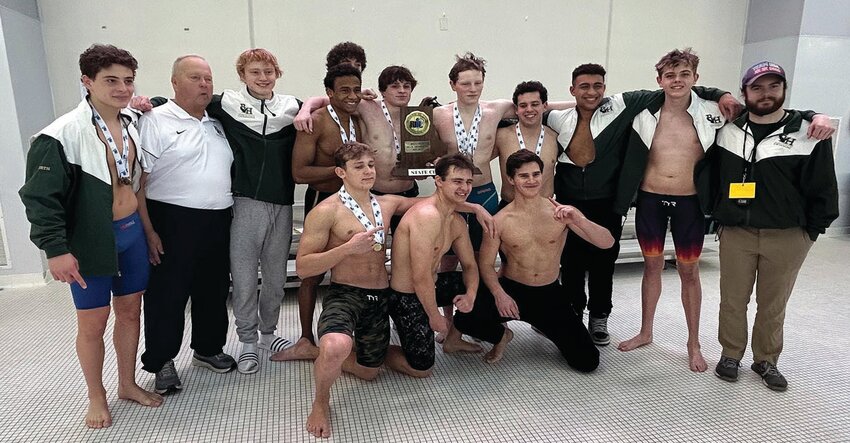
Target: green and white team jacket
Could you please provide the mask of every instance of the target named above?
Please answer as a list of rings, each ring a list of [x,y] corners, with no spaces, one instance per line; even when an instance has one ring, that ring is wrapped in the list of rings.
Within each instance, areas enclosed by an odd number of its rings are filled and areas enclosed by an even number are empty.
[[[831,139],[819,141],[807,136],[811,111],[786,110],[789,114],[786,124],[763,139],[758,145],[754,145],[753,133],[746,126],[746,115],[740,117],[719,131],[716,143],[710,154],[718,172],[719,190],[713,216],[724,225],[771,229],[801,227],[807,231],[810,238],[815,241],[838,216],[838,193]],[[755,198],[743,207],[729,197],[730,183],[740,182],[746,165],[752,157],[754,149],[755,153],[749,181],[755,182]]]
[[[664,100],[659,103],[654,103],[638,114],[634,119],[623,162],[623,167],[620,175],[614,211],[624,216],[633,202],[643,179],[649,156],[649,152],[658,123],[661,108]],[[726,122],[716,102],[700,98],[695,92],[691,90],[691,102],[687,110],[691,117],[700,144],[704,153],[713,145],[717,132]],[[694,167],[694,179],[700,204],[704,213],[710,212],[710,172],[704,157]]]
[[[554,188],[558,200],[562,202],[573,200],[615,199],[617,191],[617,184],[633,119],[640,113],[651,106],[660,106],[665,98],[662,90],[651,91],[641,90],[622,93],[607,97],[603,100],[591,117],[590,128],[595,147],[595,159],[583,167],[577,166],[570,159],[566,150],[575,131],[579,118],[577,110],[549,111],[544,115],[544,123],[559,134],[558,139],[560,154],[556,168]],[[716,101],[727,92],[715,88],[693,87],[694,91],[703,98]]]
[[[113,186],[108,164],[109,156],[104,142],[99,139],[89,103],[84,99],[75,109],[62,116],[32,137],[27,159],[25,182],[19,193],[31,225],[30,239],[50,258],[71,252],[78,261],[80,273],[86,275],[117,275],[118,267],[112,223]],[[136,115],[124,109],[121,114],[133,143],[138,147],[138,134],[136,126]],[[137,158],[136,163],[132,169],[133,189],[138,190],[141,167]]]
[[[293,123],[302,103],[293,96],[274,94],[271,99],[265,100],[253,98],[244,87],[241,91],[226,90],[223,94],[214,96],[213,100],[207,108],[208,113],[219,120],[225,129],[226,136],[234,152],[232,191],[236,194],[275,204],[290,205],[294,203],[294,182],[291,169],[291,160],[296,134]]]

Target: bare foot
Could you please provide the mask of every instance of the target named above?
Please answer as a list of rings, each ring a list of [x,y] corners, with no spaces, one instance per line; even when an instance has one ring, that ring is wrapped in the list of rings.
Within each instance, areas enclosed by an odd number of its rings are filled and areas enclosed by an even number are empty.
[[[85,417],[85,424],[90,428],[98,429],[108,427],[112,425],[111,415],[108,408],[105,396],[97,399],[90,399],[88,411]]]
[[[482,352],[483,350],[480,345],[463,340],[462,335],[457,329],[452,326],[449,331],[443,344],[443,349],[444,353],[458,353],[456,352],[473,353]]]
[[[356,351],[352,350],[352,353],[342,362],[342,371],[353,375],[363,380],[370,381],[376,379],[380,370],[379,368],[366,367],[357,363],[356,358]]]
[[[162,396],[153,392],[146,391],[134,383],[132,385],[125,388],[123,387],[119,387],[118,392],[118,398],[126,400],[134,401],[144,406],[155,407],[161,406],[164,400]]]
[[[505,331],[502,340],[494,346],[490,351],[486,353],[484,357],[484,361],[491,364],[497,363],[498,361],[502,359],[505,350],[508,344],[513,338],[513,332],[509,328],[505,327]]]
[[[623,351],[630,351],[635,349],[646,345],[652,343],[652,334],[647,335],[639,334],[631,339],[630,339],[620,343],[618,346],[618,350]]]
[[[318,357],[319,351],[318,347],[307,339],[302,337],[297,341],[295,345],[291,347],[271,355],[270,360],[275,361],[309,360],[314,360]]]
[[[699,344],[693,345],[688,345],[689,364],[690,370],[694,372],[703,372],[707,370],[707,365],[703,357]]]
[[[313,436],[321,438],[326,438],[330,437],[329,406],[326,404],[319,404],[314,402],[312,411],[308,417],[306,425],[307,431]]]

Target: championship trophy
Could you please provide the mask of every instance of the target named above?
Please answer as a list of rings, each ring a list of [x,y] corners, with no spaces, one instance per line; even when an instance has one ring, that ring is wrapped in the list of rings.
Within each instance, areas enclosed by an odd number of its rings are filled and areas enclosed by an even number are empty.
[[[447,146],[439,139],[436,128],[433,124],[433,108],[429,106],[419,106],[402,108],[402,123],[400,143],[400,150],[396,164],[392,172],[392,176],[410,178],[431,176],[435,174],[434,162],[436,158],[447,155]]]

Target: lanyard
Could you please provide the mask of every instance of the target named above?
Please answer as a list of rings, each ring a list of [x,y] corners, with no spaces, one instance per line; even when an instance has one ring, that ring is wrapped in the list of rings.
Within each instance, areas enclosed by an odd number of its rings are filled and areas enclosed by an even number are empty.
[[[747,158],[746,153],[746,143],[750,128],[749,122],[748,120],[743,129],[744,131],[744,136],[742,148],[742,158],[746,161],[743,171],[742,183],[746,183],[748,178],[754,167],[755,160],[756,156],[756,148],[757,148],[754,137],[754,145],[749,158]]]
[[[753,140],[754,146],[748,159],[746,155],[746,145],[747,137],[751,130],[749,118],[747,120],[743,128],[744,132],[744,136],[742,150],[742,158],[746,161],[743,173],[742,182],[747,182],[747,178],[752,179],[751,175],[755,169],[757,144],[755,139],[755,135],[753,135]],[[776,123],[783,122],[787,117],[789,112],[785,111],[781,119]],[[767,134],[762,140],[762,141],[771,135]]]
[[[348,193],[343,185],[338,192],[340,200],[351,211],[366,230],[372,229],[373,225],[365,213],[352,196]],[[380,207],[374,195],[370,192],[369,196],[373,214],[377,227],[384,227]],[[374,233],[374,238],[377,245],[383,245],[385,234],[383,230],[379,230]]]
[[[480,105],[477,107],[469,132],[466,131],[458,109],[457,103],[453,105],[455,130],[458,144],[458,150],[463,154],[471,158],[474,156],[474,151],[477,145],[479,132],[479,124],[481,120],[481,109]]]
[[[93,113],[93,117],[96,123],[102,132],[115,161],[119,182],[124,185],[132,184],[132,180],[130,177],[128,161],[129,150],[128,135],[126,127],[122,124],[122,129],[123,151],[119,153],[116,143],[105,122],[96,109],[89,103]]]
[[[327,109],[330,115],[339,127],[340,133],[341,138],[344,144],[351,142],[356,142],[357,140],[353,118],[349,117],[349,130],[350,138],[343,128],[341,124],[340,120],[332,106],[333,105],[327,105]]]
[[[544,128],[541,125],[540,133],[535,151],[538,156],[540,156],[542,148],[544,142],[545,132]],[[520,149],[527,149],[524,142],[520,128],[520,124],[518,122],[516,125],[516,133],[519,144]]]
[[[396,155],[400,154],[400,143],[395,131],[392,119],[388,109],[385,104],[384,100],[381,100],[381,106],[385,117],[390,127],[391,131],[393,135],[394,142]]]

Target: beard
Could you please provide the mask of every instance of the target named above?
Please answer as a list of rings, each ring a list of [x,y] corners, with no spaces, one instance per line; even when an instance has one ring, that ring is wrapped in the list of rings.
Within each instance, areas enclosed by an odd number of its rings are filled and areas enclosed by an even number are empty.
[[[785,98],[785,92],[783,91],[782,95],[776,98],[768,98],[758,101],[752,100],[747,96],[745,96],[745,105],[747,110],[751,113],[758,116],[763,116],[768,115],[782,108]]]

